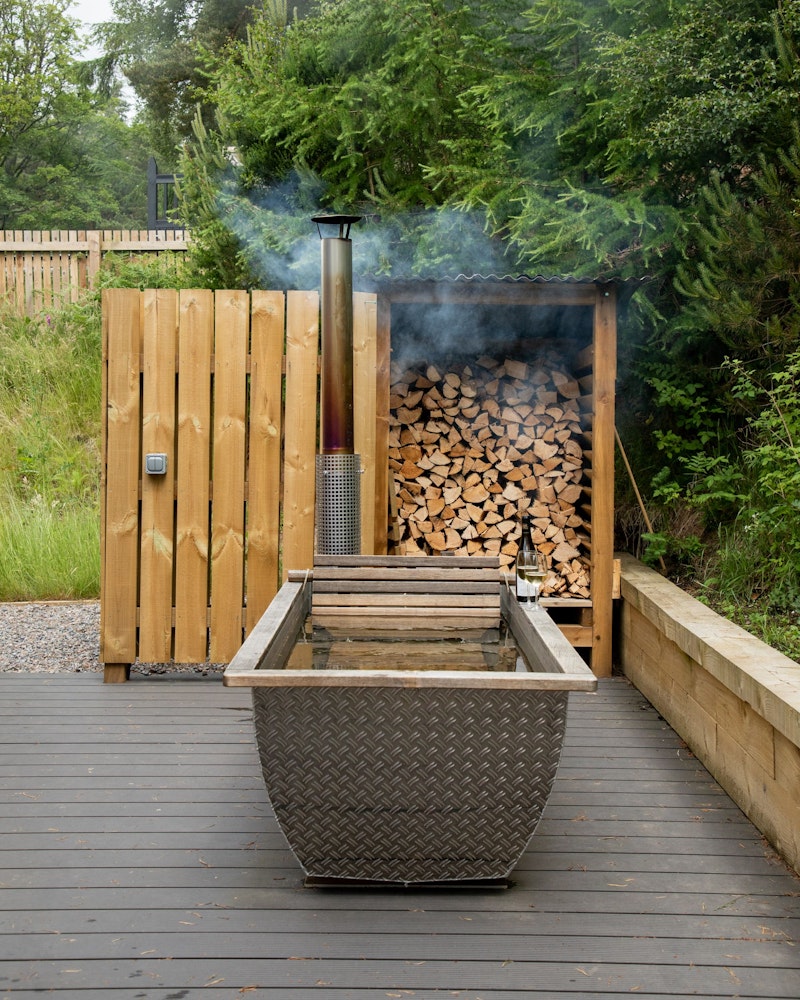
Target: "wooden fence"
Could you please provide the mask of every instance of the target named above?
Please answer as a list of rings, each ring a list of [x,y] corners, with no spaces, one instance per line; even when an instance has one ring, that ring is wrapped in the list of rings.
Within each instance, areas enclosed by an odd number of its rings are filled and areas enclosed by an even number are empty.
[[[319,327],[319,297],[316,291],[105,290],[103,294],[103,461],[101,655],[108,680],[121,680],[131,662],[227,662],[233,657],[290,570],[310,567],[313,559]],[[362,457],[362,553],[385,552],[388,509],[386,482],[374,472],[386,467],[385,421],[376,418],[376,386],[388,361],[378,349],[375,294],[354,295],[354,380],[356,452]],[[145,472],[147,454],[167,455],[166,473],[157,476]]]
[[[9,303],[21,314],[31,315],[44,308],[56,307],[66,301],[75,301],[82,290],[92,286],[100,268],[103,254],[113,251],[131,254],[159,254],[168,251],[186,251],[188,243],[185,231],[125,230],[94,231],[0,231],[0,303]]]

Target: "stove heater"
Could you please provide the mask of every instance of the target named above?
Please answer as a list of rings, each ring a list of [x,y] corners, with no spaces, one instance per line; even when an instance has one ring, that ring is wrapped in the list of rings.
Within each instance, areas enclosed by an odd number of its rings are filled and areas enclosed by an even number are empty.
[[[360,220],[361,216],[343,215],[320,215],[312,218],[318,229],[321,242],[321,315],[320,448],[316,460],[316,553],[323,555],[360,555],[361,516],[360,490],[361,456],[354,453],[353,380],[352,244],[349,237],[351,225]]]

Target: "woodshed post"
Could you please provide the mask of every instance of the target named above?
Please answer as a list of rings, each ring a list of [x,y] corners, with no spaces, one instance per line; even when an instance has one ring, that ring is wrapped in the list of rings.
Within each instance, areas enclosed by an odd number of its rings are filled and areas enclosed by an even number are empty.
[[[614,528],[615,392],[617,347],[616,290],[611,284],[596,285],[593,330],[594,358],[593,374],[592,479],[591,582],[593,607],[592,668],[597,677],[608,677],[612,674],[613,576]]]

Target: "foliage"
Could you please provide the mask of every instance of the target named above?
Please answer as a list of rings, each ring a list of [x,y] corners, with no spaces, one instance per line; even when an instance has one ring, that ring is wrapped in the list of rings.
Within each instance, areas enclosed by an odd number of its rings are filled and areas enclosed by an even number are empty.
[[[98,488],[97,469],[99,424],[100,372],[100,339],[99,304],[88,299],[82,303],[31,318],[4,311],[2,318],[3,336],[0,340],[0,471],[16,495],[24,500],[39,496],[45,504],[71,505],[96,497]]]
[[[743,572],[738,582],[738,589],[730,588],[721,592],[715,589],[716,581],[712,579],[708,587],[696,595],[698,599],[709,605],[718,613],[734,621],[769,645],[800,663],[800,612],[793,609],[778,610],[768,602],[752,598],[742,598],[738,594],[747,594],[752,577],[752,566],[743,565]],[[732,544],[732,556],[744,565],[745,559],[740,553],[739,542]],[[757,581],[753,593],[760,592]]]
[[[157,254],[147,253],[138,256],[121,252],[109,252],[104,254],[101,269],[94,286],[98,291],[108,287],[137,288],[141,290],[152,288],[185,288],[194,286],[187,269],[185,251],[175,252],[166,251]]]
[[[740,0],[734,7],[691,0],[648,5],[647,18],[635,0],[505,2],[491,5],[440,0],[329,0],[317,4],[315,16],[286,28],[268,16],[256,15],[245,40],[232,45],[209,68],[208,100],[217,103],[219,147],[235,147],[241,166],[241,192],[257,206],[286,178],[313,176],[319,202],[328,206],[378,210],[383,215],[444,205],[476,213],[503,246],[508,266],[585,274],[640,274],[649,269],[668,274],[687,253],[693,236],[687,232],[700,188],[710,180],[713,168],[735,178],[783,132],[795,92],[790,56],[795,2],[783,6],[779,25],[757,3]],[[197,147],[188,154],[186,169],[202,171],[204,151]],[[681,129],[684,116],[697,124]]]
[[[72,229],[137,226],[143,221],[146,207],[145,184],[146,153],[142,147],[142,133],[122,119],[123,107],[116,92],[99,86],[73,54],[78,48],[74,23],[66,16],[67,0],[0,0],[0,229]]]
[[[0,0],[0,64],[3,68],[0,93],[0,137],[4,155],[15,140],[35,128],[49,117],[62,92],[62,75],[70,60],[70,51],[76,40],[74,24],[66,17],[67,0],[59,0],[47,5],[16,0]]]
[[[198,108],[206,125],[213,121],[215,100],[205,94],[207,65],[233,41],[242,40],[258,5],[248,0],[112,0],[113,20],[99,26],[98,34],[112,63],[120,67],[141,103],[140,116],[164,170],[175,166],[177,148],[192,135],[192,124]],[[286,2],[264,0],[263,9],[283,18],[302,15],[309,5],[302,0],[288,11]]]
[[[7,308],[0,311],[0,558],[0,600],[16,600],[97,597],[99,593],[100,513],[101,329],[100,291],[105,287],[186,287],[182,272],[182,254],[130,258],[122,254],[106,254],[94,290],[75,302],[26,318]]]
[[[734,378],[734,394],[748,406],[747,431],[751,439],[742,454],[743,473],[748,489],[738,516],[745,536],[750,539],[755,555],[765,575],[771,603],[780,605],[800,602],[800,535],[797,530],[800,507],[800,351],[794,350],[780,370],[773,371],[766,385],[757,373],[740,362],[729,362]]]
[[[323,207],[379,216],[386,229],[373,232],[375,246],[381,240],[399,254],[375,250],[378,267],[399,259],[413,270],[423,255],[407,249],[418,235],[425,234],[434,256],[447,252],[441,243],[430,246],[434,209],[451,201],[455,189],[442,168],[467,148],[477,171],[489,155],[504,155],[503,138],[508,126],[498,120],[494,136],[468,99],[471,90],[522,63],[526,43],[507,29],[521,19],[522,0],[491,6],[435,0],[394,0],[390,2],[341,0],[318,4],[317,16],[284,27],[267,17],[256,18],[244,42],[231,46],[212,72],[210,90],[218,104],[217,130],[198,129],[197,140],[187,151],[182,166],[185,202],[194,231],[208,229],[211,247],[220,235],[217,220],[222,216],[249,261],[248,245],[263,244],[279,255],[287,251],[313,211]],[[481,259],[498,260],[503,250],[484,236]],[[223,160],[233,147],[239,169]],[[477,228],[483,231],[485,210],[478,208]]]
[[[100,566],[99,511],[92,505],[60,507],[45,504],[41,498],[33,498],[26,503],[13,493],[5,497],[0,492],[0,601],[96,598],[99,593]]]
[[[233,170],[223,140],[218,132],[208,132],[199,114],[195,120],[195,143],[184,151],[181,181],[178,187],[184,217],[192,226],[192,239],[188,255],[189,283],[197,286],[229,288],[250,287],[255,284],[254,269],[248,265],[232,226],[227,223],[227,217],[234,211],[237,197],[233,197],[234,205],[224,203],[224,178]]]
[[[95,596],[99,586],[99,521],[100,321],[98,302],[88,300],[30,319],[5,311],[0,318],[4,336],[0,340],[0,599],[27,599],[33,597]]]
[[[780,364],[800,339],[800,213],[800,134],[795,124],[793,144],[786,150],[778,150],[772,162],[763,154],[748,176],[748,192],[742,193],[716,175],[702,192],[703,198],[693,230],[695,249],[693,255],[679,268],[677,286],[688,302],[672,329],[696,339],[698,332],[713,333],[721,344],[744,358],[756,360],[765,368]]]
[[[783,56],[776,42],[776,29],[788,44],[797,27],[797,4],[790,1],[775,8],[758,0],[684,0],[680,3],[657,5],[656,17],[643,17],[643,5],[633,2],[615,8],[627,12],[627,31],[614,30],[601,33],[584,86],[593,99],[585,115],[569,129],[566,139],[592,155],[598,168],[616,183],[639,186],[674,204],[688,198],[716,172],[733,181],[761,154],[777,148],[793,119],[796,96],[796,62]]]
[[[715,410],[720,419],[724,409],[699,393],[699,385],[686,385],[683,395],[672,392],[670,401],[678,416],[675,424],[689,430],[684,434],[658,432],[655,436],[675,462],[676,473],[666,466],[654,480],[656,498],[671,506],[688,503],[702,513],[707,531],[715,534],[713,569],[709,571],[691,537],[680,538],[670,532],[645,536],[651,558],[680,555],[682,561],[699,560],[708,574],[705,585],[717,589],[728,601],[738,595],[764,598],[765,603],[778,607],[793,606],[800,600],[800,536],[797,531],[800,508],[800,350],[789,355],[784,366],[765,377],[756,366],[729,359],[720,368],[728,380],[728,398],[739,405],[744,416],[738,438],[708,436],[709,414]]]

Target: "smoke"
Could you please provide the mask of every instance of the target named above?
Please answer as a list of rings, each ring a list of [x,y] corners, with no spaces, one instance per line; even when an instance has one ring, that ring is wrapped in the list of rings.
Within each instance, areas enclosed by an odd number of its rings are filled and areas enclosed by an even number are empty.
[[[440,208],[416,212],[368,214],[352,228],[354,285],[357,290],[369,287],[379,278],[440,278],[448,276],[499,273],[512,269],[501,243],[487,234],[485,219],[478,214]],[[233,170],[221,185],[218,207],[221,220],[236,237],[257,285],[264,288],[304,289],[319,286],[319,234],[310,217],[337,210],[324,207],[324,186],[312,173],[294,173],[282,183],[242,193]],[[358,208],[343,207],[340,212],[358,214]]]
[[[424,305],[393,305],[392,310],[392,355],[394,364],[413,364],[424,358],[435,363],[493,353],[530,357],[544,340],[558,339],[568,356],[572,344],[584,345],[591,340],[591,309],[568,309],[505,305],[501,307],[453,302],[453,278],[516,274],[516,262],[506,256],[506,248],[487,234],[485,219],[479,215],[441,207],[417,212],[368,214],[350,228],[353,248],[353,281],[355,290],[370,290],[385,280],[430,279]],[[336,211],[325,207],[325,185],[311,172],[295,172],[282,183],[243,193],[233,170],[221,187],[219,210],[222,221],[235,234],[257,287],[272,289],[316,289],[320,282],[320,235],[311,217]],[[359,210],[341,206],[343,215]]]
[[[218,201],[218,211],[221,221],[235,236],[257,286],[266,289],[295,289],[316,288],[319,283],[319,237],[310,219],[315,212],[320,188],[313,177],[296,174],[282,183],[255,189],[245,194],[241,193],[237,172],[231,169],[221,185]]]

